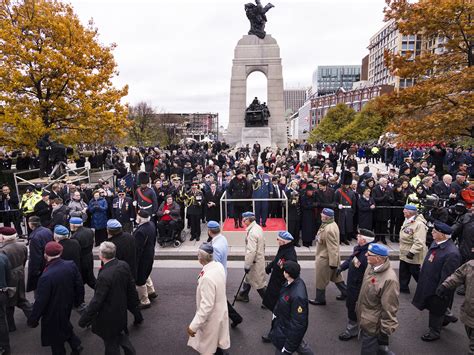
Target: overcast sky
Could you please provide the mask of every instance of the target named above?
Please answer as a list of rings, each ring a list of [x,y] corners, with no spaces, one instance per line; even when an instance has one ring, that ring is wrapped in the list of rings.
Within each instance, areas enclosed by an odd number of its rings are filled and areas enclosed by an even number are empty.
[[[230,81],[234,47],[240,38],[248,32],[250,26],[244,11],[244,4],[250,0],[77,0],[69,0],[84,24],[92,17],[99,30],[101,42],[107,44],[115,42],[118,46],[114,52],[120,75],[114,82],[119,85],[129,84],[129,94],[124,100],[132,105],[144,100],[155,108],[169,112],[219,112],[220,124],[226,126],[228,121]],[[360,64],[361,60],[368,52],[367,47],[370,38],[383,24],[383,14],[384,0],[271,0],[275,7],[267,13],[268,21],[265,31],[276,39],[281,49],[285,88],[307,87],[311,85],[313,71],[319,65]],[[257,96],[266,99],[266,80],[262,74],[253,72],[248,81],[248,99]]]

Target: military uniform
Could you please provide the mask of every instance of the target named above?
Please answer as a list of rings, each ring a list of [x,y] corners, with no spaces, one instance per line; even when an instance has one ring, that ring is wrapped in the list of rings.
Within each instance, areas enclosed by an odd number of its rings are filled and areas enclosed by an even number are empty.
[[[335,203],[338,205],[337,216],[336,220],[340,231],[340,238],[342,242],[347,244],[354,230],[354,225],[353,223],[356,205],[356,196],[355,192],[350,189],[346,189],[343,187],[336,190],[335,195]]]
[[[262,173],[258,173],[253,180],[252,185],[253,190],[252,194],[252,198],[270,198],[270,193],[273,193],[273,186],[270,178],[268,174]],[[260,201],[256,200],[255,203],[255,209],[256,223],[264,227],[266,226],[266,221],[268,216],[269,208],[269,201]]]
[[[250,186],[248,182],[245,178],[240,179],[235,176],[230,182],[228,186],[227,190],[233,199],[245,199],[250,197]],[[242,219],[241,215],[247,207],[249,203],[246,201],[232,201],[232,207],[234,212],[234,216],[235,228],[242,227]]]
[[[400,247],[400,265],[399,272],[400,292],[409,293],[409,283],[412,275],[416,282],[418,281],[420,270],[420,266],[426,253],[426,235],[427,231],[426,222],[421,214],[405,220],[401,228],[399,237]]]
[[[189,201],[189,205],[187,209],[187,216],[189,220],[191,231],[191,236],[190,241],[194,240],[199,241],[201,233],[201,224],[200,226],[202,215],[202,205],[204,201],[204,197],[202,192],[197,189],[190,189],[187,194]]]

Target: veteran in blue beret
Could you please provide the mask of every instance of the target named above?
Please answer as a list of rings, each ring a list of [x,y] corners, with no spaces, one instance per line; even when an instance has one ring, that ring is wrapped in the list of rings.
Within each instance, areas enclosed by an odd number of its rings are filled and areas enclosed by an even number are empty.
[[[449,314],[445,315],[453,296],[454,290],[449,291],[445,297],[440,297],[436,294],[436,290],[445,280],[450,275],[461,265],[461,256],[459,250],[451,239],[451,235],[454,231],[450,226],[440,221],[434,221],[434,226],[432,231],[433,241],[427,253],[422,266],[414,298],[412,302],[414,306],[420,310],[428,309],[429,313],[429,328],[426,333],[421,336],[422,341],[432,342],[439,339],[442,327],[448,325],[449,323],[457,321],[457,318]]]
[[[265,270],[266,274],[271,274],[262,303],[268,310],[273,311],[278,300],[282,286],[286,280],[283,274],[283,264],[287,261],[292,261],[297,262],[297,255],[295,249],[293,236],[287,231],[279,231],[277,238],[277,242],[279,246],[277,253],[271,262],[266,266]],[[267,334],[261,336],[264,342],[272,342]]]
[[[242,214],[242,222],[245,227],[247,232],[245,242],[246,246],[245,253],[244,271],[246,274],[242,288],[242,290],[237,296],[236,300],[242,302],[249,302],[249,298],[248,296],[252,286],[254,287],[263,299],[266,287],[265,260],[265,240],[263,235],[263,231],[261,226],[257,224],[255,215],[253,212],[247,211]]]
[[[390,265],[389,254],[389,249],[384,245],[375,243],[371,243],[368,248],[367,255],[368,266],[364,276],[356,308],[357,317],[361,336],[361,354],[390,353],[389,347],[389,339],[398,326],[397,314],[399,307],[399,288],[398,277]]]
[[[416,206],[410,204],[406,204],[403,209],[404,221],[399,231],[400,255],[399,274],[400,292],[410,294],[409,284],[412,277],[417,282],[418,282],[421,265],[426,254],[426,246],[427,230],[426,221],[422,213],[419,214]]]

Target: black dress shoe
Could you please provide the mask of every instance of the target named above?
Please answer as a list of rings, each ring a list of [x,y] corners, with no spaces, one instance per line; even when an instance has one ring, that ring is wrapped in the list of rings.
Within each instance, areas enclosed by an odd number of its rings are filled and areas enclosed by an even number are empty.
[[[193,237],[191,237],[190,240],[191,241],[195,240],[195,238]]]
[[[312,305],[326,305],[326,302],[324,301],[313,300],[309,299],[308,302]]]
[[[266,224],[262,224],[262,227],[266,227]]]
[[[441,336],[431,333],[433,332],[429,332],[425,334],[421,337],[421,341],[422,340],[426,342],[430,342],[435,341],[441,338],[439,337]]]
[[[263,343],[271,343],[271,339],[270,339],[269,335],[262,335],[261,338]]]
[[[237,222],[234,223],[234,228],[237,229],[239,228],[239,226]]]
[[[341,294],[337,296],[336,295],[336,300],[338,300],[342,301],[346,299],[348,297],[345,295]]]
[[[338,336],[339,340],[343,341],[347,341],[357,336],[355,335],[351,335],[347,330],[345,331]]]
[[[385,239],[385,238],[381,240],[384,245],[387,245],[387,243]]]
[[[350,245],[350,244],[346,239],[345,241],[341,242],[346,245]]]
[[[242,324],[243,318],[241,317],[237,319],[232,321],[231,326],[231,328],[236,328],[241,322]]]
[[[84,349],[80,344],[77,348],[72,350],[71,355],[79,355]]]
[[[300,247],[302,246],[298,243],[299,244],[294,244],[294,246],[299,248]]]
[[[197,241],[200,241],[200,237],[198,237],[194,239]]]
[[[450,315],[449,316],[445,316],[443,321],[442,326],[444,327],[450,324],[451,323],[456,323],[458,320],[458,318],[454,316]]]
[[[408,289],[400,289],[400,293],[410,294],[410,290]]]

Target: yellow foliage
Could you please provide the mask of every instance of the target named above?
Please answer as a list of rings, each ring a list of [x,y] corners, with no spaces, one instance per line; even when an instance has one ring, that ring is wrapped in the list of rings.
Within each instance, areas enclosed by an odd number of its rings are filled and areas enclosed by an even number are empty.
[[[67,144],[83,143],[104,143],[124,136],[129,124],[127,118],[127,107],[119,101],[127,95],[128,87],[116,88],[112,85],[112,78],[118,75],[117,66],[112,53],[115,43],[108,46],[98,43],[98,31],[91,20],[86,27],[82,25],[70,5],[54,0],[19,0],[15,1],[1,0],[0,7],[0,85],[0,101],[3,105],[4,115],[0,116],[0,139],[11,147],[34,147],[38,138],[45,133],[50,133],[53,139],[57,139]]]

